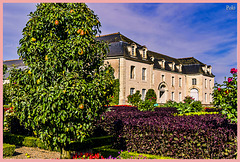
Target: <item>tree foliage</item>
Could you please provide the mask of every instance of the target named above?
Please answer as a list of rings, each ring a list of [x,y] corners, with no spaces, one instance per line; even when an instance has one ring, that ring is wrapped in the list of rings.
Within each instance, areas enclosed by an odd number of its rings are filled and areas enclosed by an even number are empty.
[[[107,100],[113,93],[113,68],[108,65],[104,65],[104,60],[108,51],[107,44],[96,40],[96,35],[100,33],[99,28],[101,25],[96,14],[83,3],[42,3],[37,5],[36,11],[29,14],[29,20],[22,32],[23,36],[20,42],[18,53],[20,57],[29,68],[24,70],[17,69],[13,69],[10,75],[10,83],[12,87],[13,104],[20,120],[27,127],[33,128],[35,134],[52,147],[56,147],[65,148],[73,140],[82,140],[91,134],[91,130],[93,123],[100,114],[106,110]]]
[[[156,99],[157,97],[155,91],[153,89],[149,89],[146,94],[145,100],[150,100],[155,103],[156,103]]]
[[[139,90],[137,90],[136,93],[133,94],[128,96],[127,98],[128,100],[126,101],[134,106],[138,106],[139,102],[140,104],[141,99],[141,95]]]

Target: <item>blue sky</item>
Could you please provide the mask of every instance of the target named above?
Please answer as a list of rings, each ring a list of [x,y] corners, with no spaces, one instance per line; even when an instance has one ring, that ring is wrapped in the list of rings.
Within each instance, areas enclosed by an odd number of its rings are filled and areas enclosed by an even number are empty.
[[[215,76],[215,81],[221,84],[225,76],[230,76],[230,68],[237,68],[237,4],[223,3],[194,3],[180,4],[166,3],[162,4],[158,3],[105,3],[86,3],[98,16],[102,25],[101,29],[102,35],[119,32],[124,35],[142,45],[146,45],[149,50],[164,54],[175,58],[194,57],[200,61],[208,65],[212,65],[212,71]],[[31,3],[24,4],[18,3],[3,3],[3,60],[18,59],[17,51],[18,43],[22,36],[21,33],[28,19],[28,14],[36,10],[35,4]],[[231,6],[235,7],[235,10],[228,10]]]

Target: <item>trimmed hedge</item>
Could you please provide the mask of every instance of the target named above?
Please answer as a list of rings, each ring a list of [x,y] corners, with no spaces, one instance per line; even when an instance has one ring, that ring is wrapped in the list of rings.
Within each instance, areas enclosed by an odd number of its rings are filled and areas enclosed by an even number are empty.
[[[236,141],[237,129],[236,124],[230,124],[230,121],[225,118],[222,118],[220,114],[193,115],[189,116],[184,115],[182,116],[174,116],[170,113],[160,111],[150,112],[126,111],[112,111],[103,114],[104,118],[99,120],[99,125],[111,135],[115,136],[115,140],[113,143],[114,148],[125,150],[124,147],[129,151],[134,152],[164,156],[180,159],[232,159],[236,158],[237,145]],[[116,147],[117,145],[121,147]]]
[[[96,147],[98,148],[93,148],[93,153],[100,153],[102,157],[108,158],[109,156],[116,157],[121,157],[121,159],[134,159],[140,157],[146,157],[146,159],[172,159],[174,158],[159,156],[157,155],[143,154],[135,152],[122,151],[120,154],[120,150],[110,148],[113,146],[111,145],[105,145],[107,146]]]
[[[14,154],[16,146],[14,145],[3,143],[3,155],[4,157],[8,156],[12,156]]]
[[[29,136],[19,135],[15,135],[10,133],[4,132],[3,139],[4,143],[14,144],[20,146],[34,147],[38,147],[43,149],[48,150],[48,146],[47,146],[38,138]],[[73,141],[66,149],[66,150],[75,151],[79,151],[85,149],[107,145],[112,143],[112,136],[105,136],[101,137],[94,137],[85,139],[82,143],[77,141]],[[54,151],[56,151],[60,152],[60,150],[58,149],[54,149]]]

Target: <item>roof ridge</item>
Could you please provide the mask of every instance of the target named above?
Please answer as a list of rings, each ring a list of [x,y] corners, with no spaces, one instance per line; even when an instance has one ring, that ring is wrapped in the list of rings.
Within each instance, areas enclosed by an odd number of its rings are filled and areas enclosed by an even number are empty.
[[[192,58],[196,59],[193,57],[185,57],[183,58],[176,58],[179,59],[183,59]]]
[[[114,33],[102,35],[96,36],[97,37],[109,36],[110,35],[120,34],[120,32],[116,32],[118,33]]]

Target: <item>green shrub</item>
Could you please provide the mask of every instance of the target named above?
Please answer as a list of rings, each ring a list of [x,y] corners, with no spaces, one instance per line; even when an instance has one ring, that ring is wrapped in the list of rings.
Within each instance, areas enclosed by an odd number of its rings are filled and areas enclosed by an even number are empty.
[[[198,112],[203,111],[203,107],[202,106],[201,101],[196,101],[192,102],[190,106],[192,107],[191,112]]]
[[[12,156],[15,151],[16,146],[14,145],[3,143],[3,155],[4,157],[8,156]]]
[[[38,147],[47,150],[52,150],[60,152],[59,148],[53,148],[49,147],[43,142],[38,138],[29,136],[20,135],[16,135],[9,133],[4,132],[3,139],[4,143],[14,144],[20,146],[34,147]],[[83,142],[78,141],[74,141],[67,145],[66,150],[76,151],[81,150],[87,148],[99,147],[100,146],[111,144],[112,140],[112,136],[103,136],[101,137],[97,137],[87,138],[82,141]]]
[[[152,100],[150,101],[154,102],[154,105],[156,103],[156,99],[157,97],[155,91],[153,89],[149,89],[146,94],[145,100]]]
[[[191,104],[194,100],[195,99],[190,96],[186,96],[184,100],[184,103]]]
[[[141,101],[143,100],[140,101],[138,105],[138,109],[141,111],[154,111],[155,106],[153,105],[155,104],[154,101],[149,99],[150,100]]]
[[[168,101],[166,101],[168,102],[160,107],[174,107],[178,110],[179,114],[183,114],[193,112],[199,112],[203,111],[203,107],[202,106],[201,101],[194,101],[182,103],[183,102],[178,103],[174,101],[170,100]]]
[[[141,95],[139,90],[137,90],[136,93],[132,94],[134,95],[130,95],[126,98],[128,98],[128,101],[126,101],[134,106],[138,106],[139,103],[140,105],[141,99]]]

